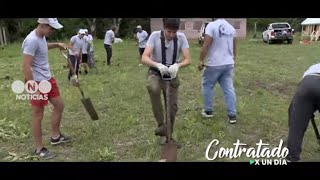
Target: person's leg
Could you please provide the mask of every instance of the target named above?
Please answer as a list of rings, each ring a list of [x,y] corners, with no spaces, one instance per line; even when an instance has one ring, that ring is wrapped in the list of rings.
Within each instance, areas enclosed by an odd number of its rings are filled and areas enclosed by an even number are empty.
[[[84,67],[85,71],[85,74],[88,74],[88,63],[87,65],[88,61],[88,54],[83,54],[82,59],[82,63]]]
[[[313,115],[316,109],[315,105],[316,97],[313,97],[313,93],[309,90],[314,86],[315,82],[307,82],[312,80],[307,77],[302,80],[298,87],[296,92],[291,101],[288,111],[289,118],[288,121],[289,129],[287,142],[287,146],[289,153],[287,159],[294,162],[300,160],[300,156],[302,149],[302,144],[305,132],[308,126],[309,121]]]
[[[178,88],[180,84],[178,77],[172,80],[171,79],[169,90],[170,95],[169,93],[170,105],[170,114],[171,126],[171,132],[173,133],[176,113],[177,113],[178,109]],[[166,97],[166,87],[165,82],[162,82],[163,95]],[[164,98],[165,105],[167,104],[166,99],[166,98]],[[165,108],[167,108],[166,105]]]
[[[70,55],[70,60],[71,64],[75,71],[76,71],[76,57],[74,55]],[[68,77],[69,82],[72,75],[72,72],[69,66],[68,65],[69,70]]]
[[[111,45],[107,45],[107,65],[111,65],[112,51],[112,46]]]
[[[35,141],[35,144],[37,152],[38,152],[44,147],[42,141],[42,121],[44,113],[44,107],[42,106],[31,106],[32,114],[32,134]]]
[[[93,67],[94,67],[95,69],[96,65],[94,57],[94,51],[90,51],[91,56],[92,66]]]
[[[205,117],[213,117],[213,99],[215,94],[214,93],[214,88],[217,81],[220,75],[221,71],[218,66],[209,66],[205,68],[205,69],[202,76],[202,89],[204,104],[204,110],[201,114]]]
[[[140,54],[139,58],[140,56],[139,62],[139,66],[142,66],[141,61],[142,56],[144,52],[145,48],[139,48],[139,56]]]
[[[161,136],[165,136],[166,134],[164,124],[164,117],[163,108],[161,100],[161,93],[160,80],[160,76],[153,74],[149,74],[147,80],[147,86],[148,92],[150,96],[153,113],[155,118],[157,122],[158,128],[156,128],[155,133],[155,135]]]
[[[45,159],[49,159],[54,157],[54,154],[53,154],[48,150],[44,147],[42,140],[42,121],[44,113],[44,107],[48,104],[48,100],[31,100],[32,121],[32,133],[35,143],[35,154]]]
[[[218,80],[219,83],[223,91],[226,105],[227,107],[227,114],[229,118],[229,122],[232,123],[236,123],[236,112],[237,114],[236,107],[236,96],[234,87],[233,83],[234,71],[234,66],[232,65],[226,65],[224,70],[221,76]]]
[[[62,134],[61,133],[60,128],[63,110],[64,108],[64,104],[62,99],[60,95],[59,89],[56,80],[53,78],[52,77],[50,81],[52,88],[48,95],[49,96],[49,100],[52,104],[53,106],[53,110],[51,120],[52,133],[51,138],[51,144],[56,145],[54,144],[59,144],[63,142],[69,142],[70,140],[70,138],[65,136]]]

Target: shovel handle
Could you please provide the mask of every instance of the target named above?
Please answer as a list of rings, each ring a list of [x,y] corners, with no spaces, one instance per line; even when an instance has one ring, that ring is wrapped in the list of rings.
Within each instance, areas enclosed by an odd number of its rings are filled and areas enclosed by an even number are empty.
[[[83,91],[79,85],[78,87],[83,98],[85,98]]]
[[[171,141],[171,125],[172,127],[170,116],[170,81],[165,81],[166,91],[166,118],[167,134],[167,142],[170,143]]]

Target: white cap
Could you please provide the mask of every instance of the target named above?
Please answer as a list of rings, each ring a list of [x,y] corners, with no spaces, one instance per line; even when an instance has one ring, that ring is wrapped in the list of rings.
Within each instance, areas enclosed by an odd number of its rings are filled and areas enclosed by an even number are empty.
[[[83,29],[81,29],[77,32],[80,34],[85,34],[85,30]]]
[[[54,28],[55,29],[60,29],[64,27],[58,22],[57,18],[39,18],[38,21],[38,23],[43,24],[47,24]]]
[[[139,25],[136,27],[142,29],[141,25]]]
[[[84,32],[87,33],[88,33],[88,29],[84,29]]]

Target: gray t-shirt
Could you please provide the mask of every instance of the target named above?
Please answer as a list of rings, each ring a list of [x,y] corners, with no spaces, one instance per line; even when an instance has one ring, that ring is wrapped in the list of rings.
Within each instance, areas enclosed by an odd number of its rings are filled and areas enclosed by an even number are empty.
[[[69,54],[72,55],[80,54],[80,49],[81,51],[83,47],[85,42],[84,38],[82,38],[80,39],[79,35],[73,35],[75,36],[71,37],[70,41],[73,45],[73,47],[75,51],[75,52],[70,49],[69,50]]]
[[[211,45],[208,50],[208,55],[207,66],[218,66],[230,64],[234,64],[233,42],[235,35],[236,32],[233,26],[229,24],[226,20],[222,19],[218,19],[217,21],[211,22],[207,25],[206,30],[205,29],[206,34],[213,38],[212,44]]]
[[[162,63],[162,53],[160,35],[161,35],[161,31],[155,31],[153,32],[152,32],[147,42],[146,48],[147,47],[153,47],[153,52],[151,58],[154,61],[160,63]],[[189,48],[189,44],[185,35],[186,34],[180,33],[182,32],[177,32],[177,36],[178,40],[177,45],[177,56],[176,61],[177,63],[180,62],[179,57],[182,49]],[[172,64],[173,52],[174,48],[174,44],[173,40],[169,41],[165,40],[166,54],[166,60],[167,60],[166,64]]]
[[[112,41],[115,37],[115,35],[113,31],[112,30],[108,30],[105,35],[104,42],[104,44],[111,45],[112,45]]]
[[[24,40],[22,44],[22,53],[28,55],[33,56],[32,68],[33,80],[37,81],[48,80],[51,78],[50,68],[48,60],[48,47],[47,42],[45,37],[40,37],[36,35],[36,31],[34,30],[30,32]]]
[[[144,30],[140,31],[142,32],[137,32],[136,37],[137,35],[138,43],[139,43],[138,46],[140,48],[145,48],[146,46],[147,39],[148,37],[148,33]]]

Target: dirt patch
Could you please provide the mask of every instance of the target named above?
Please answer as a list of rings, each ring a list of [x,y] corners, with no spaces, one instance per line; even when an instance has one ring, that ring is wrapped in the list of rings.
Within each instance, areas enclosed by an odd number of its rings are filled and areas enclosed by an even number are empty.
[[[275,82],[271,83],[260,81],[250,81],[248,85],[249,88],[247,89],[259,89],[257,88],[265,89],[271,92],[272,94],[277,95],[283,95],[290,96],[293,94],[296,87],[296,83],[288,82],[289,81],[279,82]]]

